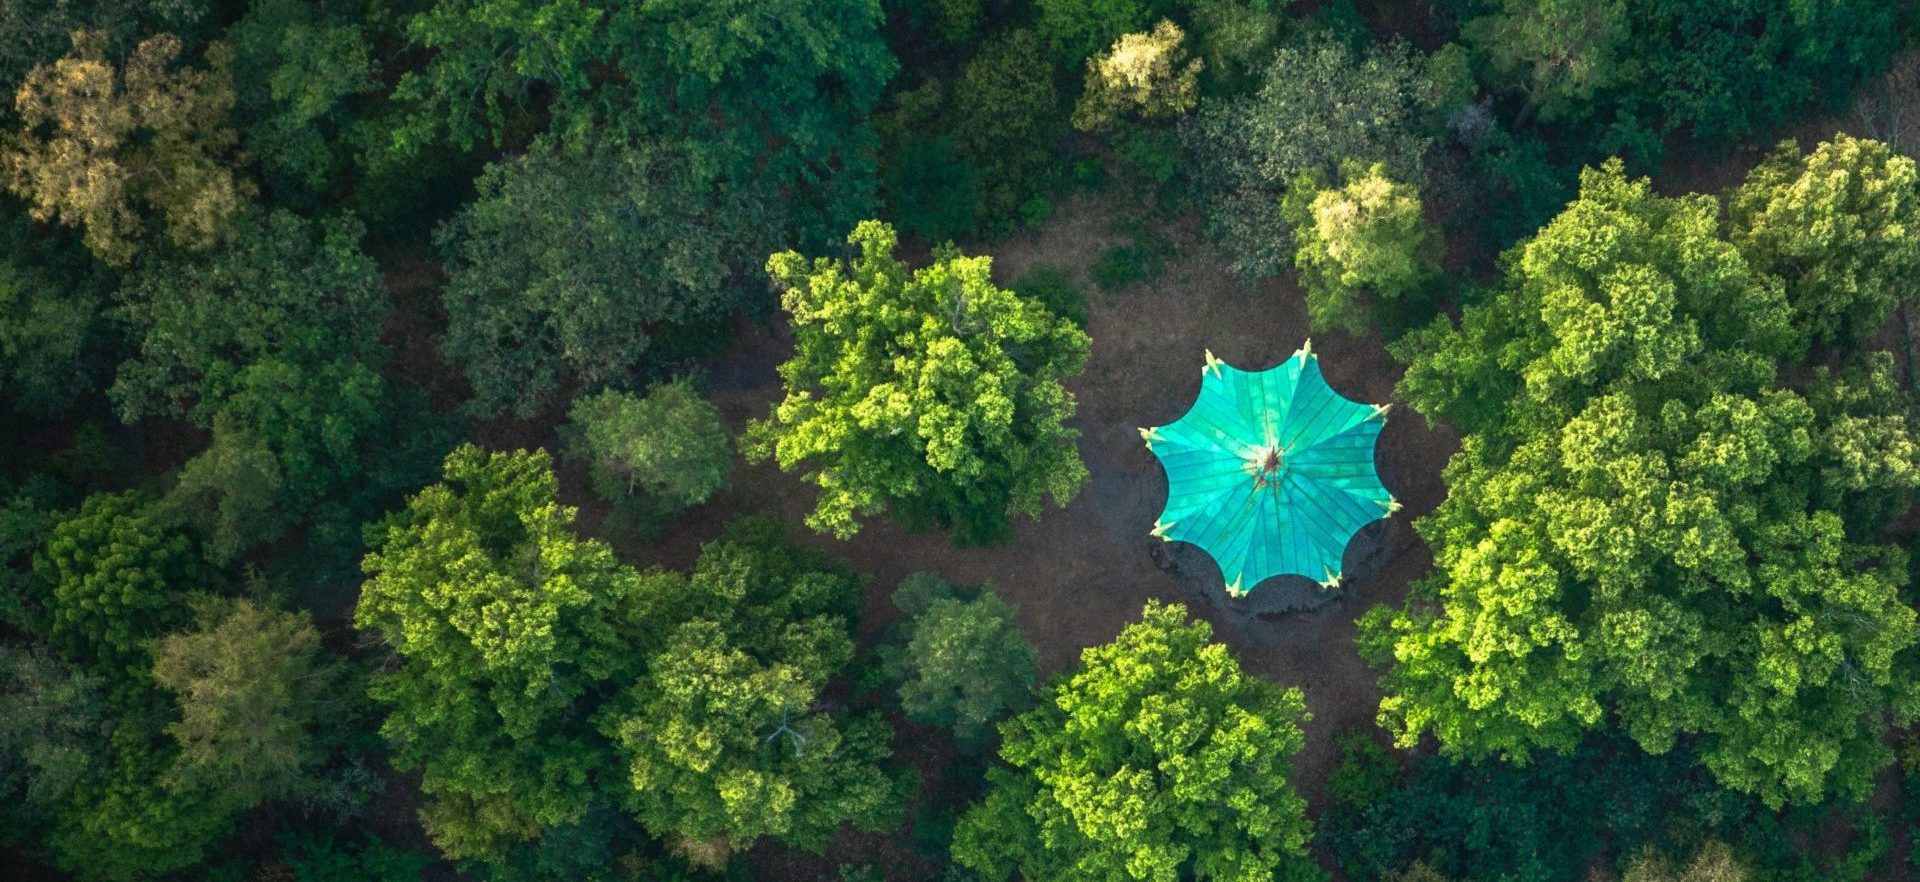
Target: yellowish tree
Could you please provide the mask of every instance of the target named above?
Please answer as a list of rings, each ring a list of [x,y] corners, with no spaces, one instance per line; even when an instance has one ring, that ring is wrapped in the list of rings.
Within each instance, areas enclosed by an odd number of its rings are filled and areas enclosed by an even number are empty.
[[[1125,34],[1103,55],[1089,59],[1085,90],[1073,114],[1073,125],[1084,132],[1107,128],[1124,114],[1147,120],[1177,116],[1194,108],[1198,98],[1198,77],[1204,63],[1197,59],[1188,62],[1183,30],[1170,21],[1163,20],[1150,32]]]
[[[251,185],[235,176],[228,162],[237,139],[226,118],[235,98],[228,68],[230,52],[220,43],[207,50],[208,69],[168,69],[182,48],[180,39],[166,33],[142,41],[119,69],[106,57],[106,34],[76,30],[71,53],[55,63],[34,68],[14,99],[20,126],[0,146],[0,182],[28,202],[34,218],[83,228],[86,246],[107,263],[125,264],[134,254],[145,225],[143,213],[159,215],[169,240],[186,247],[205,248],[226,237],[229,219],[250,194]]]

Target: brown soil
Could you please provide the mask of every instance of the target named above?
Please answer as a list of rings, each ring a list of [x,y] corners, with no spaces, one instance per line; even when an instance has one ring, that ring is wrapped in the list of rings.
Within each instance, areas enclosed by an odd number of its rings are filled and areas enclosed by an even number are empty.
[[[940,534],[908,534],[886,519],[873,520],[850,542],[814,534],[800,524],[816,497],[811,487],[767,464],[741,465],[727,490],[646,543],[619,542],[619,550],[634,563],[684,569],[729,518],[749,512],[772,512],[791,524],[801,541],[832,551],[872,576],[865,599],[863,635],[870,638],[898,615],[888,596],[904,575],[932,569],[959,583],[988,583],[1019,610],[1018,624],[1040,651],[1044,675],[1068,666],[1083,648],[1110,640],[1152,598],[1185,604],[1237,652],[1247,672],[1304,689],[1311,715],[1306,749],[1298,758],[1298,783],[1316,812],[1325,807],[1324,779],[1338,759],[1334,733],[1372,725],[1379,696],[1374,676],[1353,649],[1354,619],[1373,604],[1398,602],[1431,561],[1407,524],[1444,498],[1440,470],[1457,441],[1406,410],[1397,412],[1382,435],[1378,460],[1384,482],[1406,506],[1384,530],[1362,534],[1347,560],[1366,554],[1377,561],[1343,586],[1344,600],[1310,611],[1260,619],[1223,609],[1217,575],[1205,587],[1184,585],[1154,565],[1148,531],[1165,500],[1165,475],[1138,437],[1137,427],[1166,424],[1182,414],[1197,394],[1204,349],[1249,370],[1277,364],[1301,346],[1308,333],[1303,301],[1293,286],[1273,281],[1250,287],[1226,272],[1219,261],[1192,249],[1162,277],[1110,294],[1089,293],[1088,330],[1094,345],[1086,372],[1069,385],[1078,398],[1081,450],[1092,478],[1072,504],[1016,526],[1011,543],[994,548],[955,548]],[[1051,265],[1081,276],[1114,239],[1100,231],[1110,209],[1084,199],[1067,204],[1045,227],[993,247],[996,277],[1003,285],[1034,266]],[[710,367],[709,394],[735,429],[766,413],[780,393],[775,367],[790,351],[779,330],[743,326],[732,348]],[[1328,379],[1343,395],[1369,402],[1390,402],[1401,371],[1377,338],[1333,333],[1312,341]],[[753,863],[783,879],[837,879],[833,863],[763,848]],[[904,870],[918,862],[868,837],[848,837],[831,853],[842,860]],[[599,512],[569,479],[588,526]],[[924,753],[925,739],[901,745],[902,754]],[[939,760],[915,755],[917,767]]]

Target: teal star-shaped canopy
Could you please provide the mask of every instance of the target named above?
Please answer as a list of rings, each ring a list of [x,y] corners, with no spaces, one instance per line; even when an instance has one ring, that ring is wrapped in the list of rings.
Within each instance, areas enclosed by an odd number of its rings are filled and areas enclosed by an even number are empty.
[[[1329,588],[1338,586],[1345,547],[1360,528],[1400,508],[1377,476],[1373,455],[1388,407],[1358,403],[1339,395],[1325,380],[1309,342],[1282,365],[1253,373],[1229,366],[1207,351],[1200,393],[1188,413],[1169,425],[1139,430],[1168,475],[1169,499],[1152,532],[1157,537],[1196,544],[1217,561],[1231,595],[1243,596],[1265,579],[1282,574],[1301,574]]]

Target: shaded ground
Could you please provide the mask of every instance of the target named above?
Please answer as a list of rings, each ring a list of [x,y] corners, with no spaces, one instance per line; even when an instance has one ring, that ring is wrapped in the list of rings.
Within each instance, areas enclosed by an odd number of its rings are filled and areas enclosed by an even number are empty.
[[[908,534],[886,519],[875,520],[846,543],[810,533],[800,523],[815,499],[813,488],[767,464],[741,465],[727,490],[648,543],[618,543],[623,556],[636,564],[685,568],[730,517],[751,512],[777,513],[806,542],[839,554],[873,577],[866,594],[862,636],[870,637],[899,615],[887,598],[904,575],[934,569],[958,583],[987,582],[1019,609],[1020,628],[1039,648],[1044,675],[1068,665],[1083,648],[1110,640],[1152,598],[1181,603],[1215,624],[1216,635],[1234,648],[1247,672],[1304,689],[1311,714],[1298,782],[1316,812],[1325,806],[1322,782],[1338,758],[1334,733],[1372,723],[1378,699],[1374,676],[1353,648],[1354,618],[1374,603],[1398,601],[1431,561],[1409,527],[1410,518],[1431,510],[1445,494],[1438,473],[1456,442],[1408,411],[1397,411],[1382,435],[1378,460],[1383,480],[1406,507],[1383,530],[1369,531],[1349,549],[1344,598],[1313,611],[1258,618],[1227,609],[1216,569],[1203,578],[1176,579],[1156,565],[1149,530],[1166,497],[1165,475],[1138,437],[1137,427],[1169,423],[1184,412],[1198,391],[1204,349],[1249,370],[1272,366],[1292,354],[1306,338],[1305,308],[1296,289],[1277,282],[1248,287],[1197,252],[1158,278],[1107,296],[1088,287],[1092,354],[1085,373],[1069,385],[1078,397],[1081,450],[1092,477],[1076,501],[1037,520],[1019,522],[1008,546],[965,549],[952,547],[942,534]],[[780,324],[742,327],[731,350],[712,362],[708,392],[734,429],[765,413],[780,394],[775,367],[790,351]],[[1004,285],[1031,267],[1050,264],[1079,276],[1112,241],[1098,231],[1109,210],[1082,200],[1067,205],[1052,224],[994,248],[996,278]],[[1368,402],[1389,402],[1400,371],[1378,339],[1336,333],[1313,340],[1328,379],[1344,395]],[[759,855],[757,862],[782,878],[838,878],[830,864],[789,856]],[[943,746],[901,737],[902,758],[924,769],[939,769]],[[591,527],[598,514],[575,475],[568,494],[587,511],[582,525]],[[873,860],[872,842],[846,842],[847,859]]]

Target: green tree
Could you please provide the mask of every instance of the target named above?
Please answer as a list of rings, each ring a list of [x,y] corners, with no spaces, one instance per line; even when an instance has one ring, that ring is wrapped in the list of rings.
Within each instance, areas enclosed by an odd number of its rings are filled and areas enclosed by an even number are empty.
[[[1857,341],[1877,331],[1920,272],[1920,176],[1912,159],[1896,154],[1884,144],[1840,134],[1803,155],[1796,144],[1787,141],[1750,173],[1745,183],[1727,193],[1729,236],[1756,268],[1783,277],[1798,325],[1818,344],[1843,344]]]
[[[1146,120],[1180,116],[1193,109],[1198,99],[1199,75],[1205,64],[1199,59],[1188,62],[1184,44],[1185,33],[1171,21],[1161,20],[1151,32],[1124,34],[1107,52],[1088,61],[1085,87],[1073,113],[1073,125],[1084,132],[1107,128],[1124,115]]]
[[[1417,527],[1435,551],[1437,572],[1402,610],[1370,610],[1363,627],[1365,655],[1386,669],[1381,716],[1405,745],[1431,732],[1449,753],[1522,758],[1537,750],[1567,751],[1610,716],[1646,751],[1662,754],[1686,734],[1720,783],[1776,805],[1864,795],[1888,752],[1878,739],[1885,726],[1920,714],[1920,694],[1907,674],[1920,625],[1902,598],[1904,554],[1847,537],[1841,516],[1813,504],[1841,487],[1821,487],[1823,421],[1846,408],[1816,408],[1776,380],[1779,362],[1799,352],[1792,314],[1780,282],[1754,270],[1718,232],[1718,203],[1706,196],[1664,198],[1625,176],[1618,161],[1583,174],[1581,198],[1505,261],[1509,277],[1485,304],[1467,308],[1457,332],[1445,320],[1417,340],[1401,395],[1424,413],[1452,417],[1468,434],[1446,472],[1449,498]]]
[[[1208,624],[1188,620],[1185,607],[1148,602],[1140,622],[1129,625],[1112,643],[1087,649],[1078,668],[1057,678],[1039,707],[1002,724],[1001,755],[1009,765],[989,771],[989,794],[962,817],[954,837],[953,858],[992,880],[1018,873],[1025,878],[1059,880],[1140,880],[1317,878],[1319,873],[1306,849],[1312,830],[1303,801],[1292,789],[1290,759],[1305,743],[1299,724],[1307,717],[1301,692],[1243,675],[1225,645],[1211,642]]]
[[[845,822],[870,832],[891,829],[897,822],[903,789],[881,767],[888,755],[889,726],[875,716],[836,713],[822,689],[853,657],[852,623],[861,580],[820,553],[792,548],[773,521],[748,520],[733,524],[719,540],[705,546],[690,578],[661,587],[683,607],[649,645],[646,676],[609,708],[601,726],[618,745],[632,787],[625,797],[641,823],[653,834],[672,839],[683,853],[713,866],[766,836],[817,852]]]
[[[1164,14],[1171,4],[1163,0],[1035,0],[1039,15],[1036,29],[1069,71],[1123,35],[1145,29],[1154,18]]]
[[[189,540],[155,522],[149,502],[135,492],[90,495],[78,510],[61,519],[53,528],[34,566],[47,588],[48,626],[44,634],[47,644],[71,660],[107,677],[110,690],[144,689],[152,662],[146,642],[187,619],[187,593],[204,588]]]
[[[1281,209],[1281,197],[1301,176],[1317,173],[1331,180],[1345,161],[1382,164],[1387,175],[1397,181],[1422,182],[1428,113],[1442,100],[1421,60],[1402,44],[1379,45],[1360,53],[1327,36],[1314,36],[1281,48],[1264,72],[1259,88],[1252,95],[1204,101],[1187,133],[1188,151],[1198,159],[1196,174],[1210,204],[1206,220],[1214,234],[1223,241],[1237,270],[1247,275],[1274,275],[1293,262],[1292,228]]]
[[[731,467],[731,438],[718,410],[701,397],[685,377],[653,386],[643,398],[613,389],[576,399],[570,411],[570,456],[586,460],[595,492],[600,498],[635,508],[649,522],[705,501],[724,486]]]
[[[1437,243],[1423,214],[1418,189],[1391,179],[1381,163],[1364,168],[1350,162],[1343,170],[1344,183],[1337,187],[1317,187],[1311,179],[1302,180],[1289,189],[1286,204],[1296,240],[1295,260],[1304,286],[1309,316],[1315,328],[1338,327],[1357,333],[1367,325],[1359,300],[1365,291],[1384,301],[1406,298],[1437,272]]]
[[[1055,70],[1047,59],[1042,42],[1031,30],[1019,29],[990,38],[960,72],[953,86],[951,113],[954,148],[959,157],[979,171],[975,192],[979,200],[978,216],[995,229],[1009,229],[1017,216],[1035,219],[1030,207],[1036,199],[1042,200],[1059,173],[1061,138],[1067,133],[1065,104],[1055,85]]]
[[[395,145],[407,153],[446,131],[457,144],[525,144],[544,131],[570,143],[588,140],[596,128],[661,146],[736,189],[780,196],[800,222],[819,240],[869,212],[874,168],[868,114],[897,65],[878,32],[884,17],[878,0],[644,0],[615,4],[589,4],[573,0],[438,0],[408,22],[409,36],[435,52],[423,69],[404,75],[394,95],[409,110]]]
[[[242,18],[226,32],[233,45],[236,94],[235,114],[243,145],[275,195],[294,197],[324,192],[351,158],[345,147],[364,137],[352,117],[354,99],[379,88],[367,29],[339,14],[329,15],[324,6],[292,0],[255,0]]]
[[[372,681],[369,693],[390,711],[380,730],[394,748],[396,765],[420,772],[429,803],[421,813],[436,844],[452,858],[499,857],[509,845],[578,820],[595,798],[595,777],[605,770],[608,757],[589,719],[608,682],[632,670],[644,630],[635,631],[634,606],[643,580],[599,542],[579,539],[570,529],[575,510],[558,505],[550,458],[543,452],[486,453],[468,444],[447,456],[443,482],[424,489],[401,511],[374,529],[355,623],[390,646],[397,663]]]
[[[822,492],[808,525],[844,538],[858,532],[858,518],[893,506],[911,522],[950,525],[961,540],[981,540],[1003,534],[1013,512],[1037,516],[1045,497],[1065,505],[1088,477],[1075,445],[1078,432],[1065,426],[1075,404],[1061,382],[1082,369],[1090,343],[1082,331],[1033,302],[995,286],[990,279],[991,260],[942,249],[930,266],[911,271],[894,256],[896,233],[883,222],[861,223],[847,239],[861,254],[850,264],[826,258],[810,261],[791,251],[772,256],[767,266],[792,320],[797,353],[781,369],[787,395],[768,418],[751,424],[743,443],[751,458],[773,458],[786,470],[800,469]]]
[[[102,679],[39,649],[9,645],[0,647],[0,792],[6,795],[8,807],[0,811],[12,829],[27,829],[25,821],[65,802],[77,785],[106,762],[106,746],[113,726],[104,706]]]
[[[962,748],[979,748],[992,733],[995,722],[1029,707],[1036,675],[1036,653],[1014,624],[1015,608],[1003,601],[988,587],[966,597],[934,573],[910,574],[893,594],[894,605],[907,615],[900,647],[886,647],[885,662],[890,677],[897,680],[901,707],[909,720],[949,728]]]
[[[102,328],[100,291],[84,279],[64,279],[28,262],[0,258],[0,397],[23,413],[39,416],[54,414],[92,388],[97,377],[91,345]],[[21,226],[0,230],[0,235],[16,234],[24,238],[32,233]]]
[[[1526,96],[1526,107],[1521,111],[1522,123],[1537,112],[1542,119],[1552,121],[1582,115],[1597,91],[1637,76],[1637,64],[1628,41],[1631,29],[1626,0],[1575,3],[1570,0],[1501,0],[1497,12],[1471,20],[1464,29],[1464,37],[1487,61],[1488,74],[1496,81],[1515,84]]]
[[[155,414],[182,415],[213,431],[213,445],[187,464],[167,508],[205,527],[216,557],[230,559],[258,542],[270,541],[364,481],[374,458],[364,440],[381,424],[389,394],[380,370],[386,351],[377,338],[388,308],[376,266],[357,246],[363,228],[349,219],[309,222],[284,211],[258,217],[233,244],[208,256],[188,259],[155,258],[144,262],[120,291],[121,314],[136,331],[139,351],[121,365],[110,392],[124,420]]]
[[[185,247],[208,248],[229,236],[229,219],[244,205],[251,185],[234,175],[227,160],[237,138],[225,119],[234,102],[229,51],[218,43],[208,51],[209,70],[168,69],[182,47],[179,38],[165,34],[144,40],[118,69],[106,57],[106,36],[100,32],[76,31],[72,53],[52,65],[33,69],[14,101],[21,126],[0,145],[0,182],[29,203],[33,218],[83,228],[86,246],[109,264],[124,264],[135,254],[144,226],[142,211],[161,215],[169,241]]]
[[[339,701],[330,694],[342,684],[339,665],[325,657],[319,634],[306,614],[284,612],[241,599],[204,608],[198,628],[167,635],[155,643],[153,679],[176,697],[180,717],[166,728],[180,747],[168,780],[175,789],[216,791],[245,806],[301,793],[320,758],[317,738]]]
[[[586,386],[626,383],[665,357],[656,350],[693,328],[710,325],[747,295],[746,269],[773,239],[774,200],[709,176],[683,153],[662,145],[627,145],[608,138],[572,151],[545,140],[527,154],[489,167],[478,183],[479,198],[435,235],[451,266],[444,296],[450,326],[442,348],[451,361],[462,366],[474,390],[471,409],[486,414],[508,409],[522,418],[538,412],[571,377]]]

